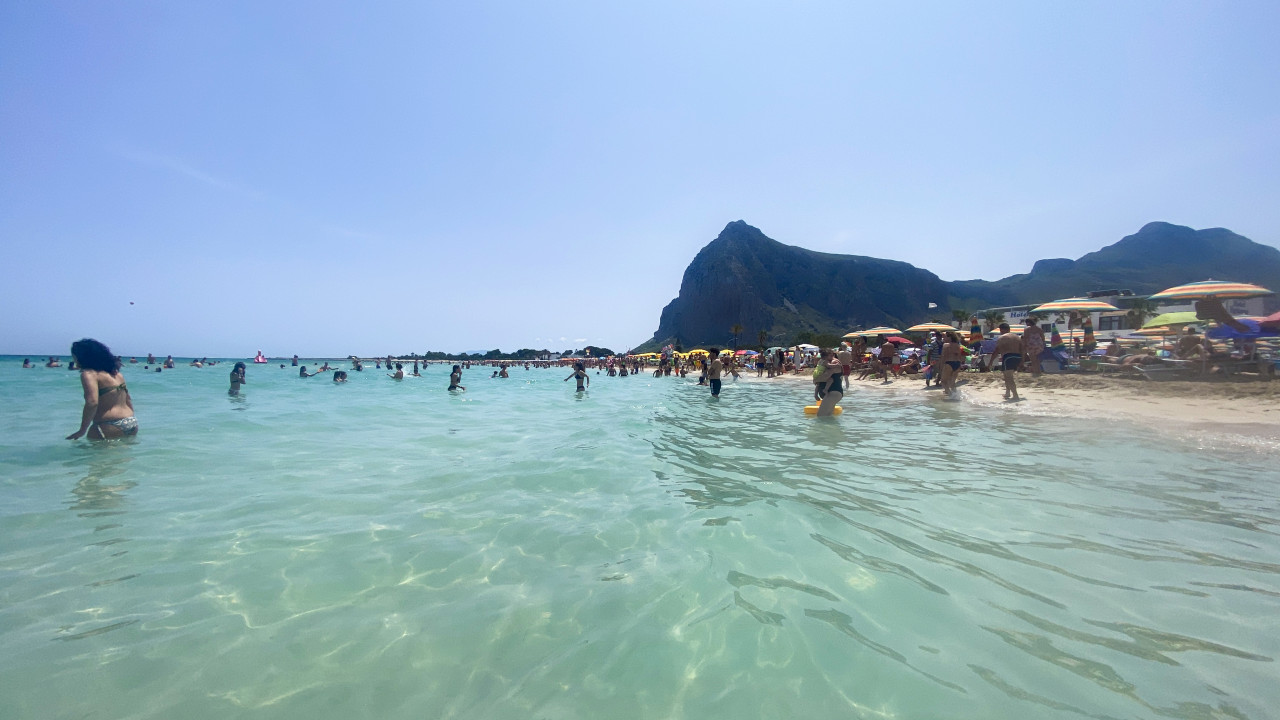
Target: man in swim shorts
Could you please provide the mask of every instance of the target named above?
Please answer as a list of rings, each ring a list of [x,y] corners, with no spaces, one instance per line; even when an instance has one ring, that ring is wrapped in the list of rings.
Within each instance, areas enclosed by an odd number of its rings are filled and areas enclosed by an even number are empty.
[[[1010,328],[1007,323],[1003,323],[998,327],[1001,333],[994,348],[993,361],[1002,371],[1005,387],[1005,400],[1020,401],[1016,388],[1015,373],[1022,361],[1023,345],[1022,338],[1010,332]]]
[[[707,367],[708,378],[711,389],[711,393],[712,397],[718,397],[721,389],[721,376],[723,369],[723,364],[719,357],[719,348],[711,348],[709,351],[711,360]]]

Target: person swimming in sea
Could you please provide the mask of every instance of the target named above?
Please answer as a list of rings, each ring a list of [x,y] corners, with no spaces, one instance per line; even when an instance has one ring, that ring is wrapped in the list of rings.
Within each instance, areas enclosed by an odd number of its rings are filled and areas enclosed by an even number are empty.
[[[576,391],[584,391],[589,384],[589,377],[586,372],[584,363],[580,361],[574,364],[574,372],[563,380],[566,382],[570,379],[576,379],[577,383]]]
[[[396,380],[404,380],[405,374],[402,363],[396,361],[395,366],[395,372],[387,375]]]
[[[228,391],[228,395],[235,396],[239,395],[241,386],[246,383],[246,364],[243,362],[237,362],[234,366],[230,374],[230,386]]]
[[[449,391],[459,390],[466,391],[465,387],[460,385],[461,375],[461,365],[454,365],[450,377]]]
[[[81,381],[85,401],[80,428],[65,439],[73,440],[88,435],[90,440],[112,439],[136,435],[138,427],[129,393],[120,369],[122,364],[103,343],[87,338],[73,343],[71,350],[72,357],[80,369]]]

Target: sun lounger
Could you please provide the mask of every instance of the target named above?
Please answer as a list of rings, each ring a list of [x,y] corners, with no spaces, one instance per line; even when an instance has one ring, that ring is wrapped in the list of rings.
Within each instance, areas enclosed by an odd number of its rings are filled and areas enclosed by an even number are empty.
[[[1168,365],[1135,365],[1131,367],[1148,380],[1185,380],[1195,378],[1198,374],[1196,369],[1188,366]]]

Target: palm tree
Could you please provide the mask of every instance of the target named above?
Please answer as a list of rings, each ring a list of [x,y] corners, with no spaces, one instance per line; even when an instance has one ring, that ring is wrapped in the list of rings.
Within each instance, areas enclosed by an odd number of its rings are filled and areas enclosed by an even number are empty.
[[[768,333],[764,330],[759,330],[757,337],[761,353],[766,349],[766,344],[768,337]]]
[[[962,328],[964,323],[971,315],[970,311],[966,309],[953,309],[951,312],[952,320],[956,322],[958,328]]]
[[[1135,330],[1141,328],[1148,317],[1156,315],[1156,309],[1154,304],[1149,300],[1145,298],[1140,298],[1131,302],[1130,307],[1126,314],[1126,318],[1130,327]]]
[[[1006,320],[1004,313],[993,310],[989,310],[982,315],[986,328],[988,332],[993,330]]]
[[[734,349],[736,351],[738,344],[738,337],[744,328],[740,324],[736,323],[731,327],[731,331],[733,334]]]

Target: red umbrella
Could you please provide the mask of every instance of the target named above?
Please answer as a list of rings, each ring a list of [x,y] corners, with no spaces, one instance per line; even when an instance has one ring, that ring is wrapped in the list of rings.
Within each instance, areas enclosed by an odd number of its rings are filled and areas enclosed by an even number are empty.
[[[899,336],[892,336],[887,338],[887,342],[910,345],[914,343],[912,341]]]
[[[1261,319],[1258,324],[1263,327],[1269,327],[1273,328],[1280,327],[1280,311]]]

